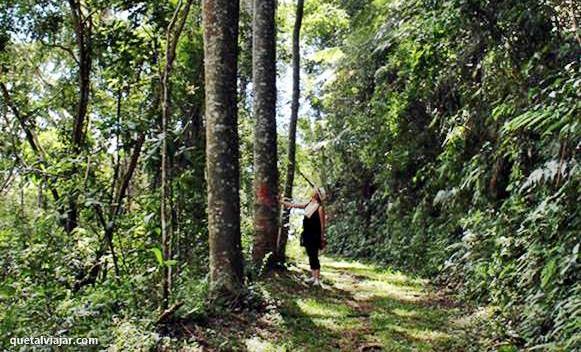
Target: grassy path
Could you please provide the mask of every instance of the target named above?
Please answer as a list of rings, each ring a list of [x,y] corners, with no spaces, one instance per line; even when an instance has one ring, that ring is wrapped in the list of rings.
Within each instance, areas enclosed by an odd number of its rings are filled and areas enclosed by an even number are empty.
[[[402,274],[385,271],[357,262],[340,261],[322,257],[323,288],[310,287],[302,282],[307,272],[307,267],[303,265],[293,268],[289,273],[279,275],[264,287],[279,304],[272,321],[279,321],[278,333],[268,339],[257,337],[248,339],[246,345],[249,350],[264,351],[274,350],[303,351],[463,351],[468,349],[469,345],[461,328],[462,311],[450,301],[433,293],[425,281],[408,277]]]
[[[448,299],[439,295],[431,289],[428,282],[357,262],[339,260],[326,257],[322,258],[323,288],[310,287],[304,280],[307,276],[306,258],[295,247],[293,260],[298,264],[285,273],[275,273],[261,284],[257,288],[269,303],[263,313],[234,313],[229,318],[211,323],[214,339],[207,340],[208,334],[204,333],[206,342],[204,350],[285,351],[462,351],[476,350],[462,328],[464,317],[463,310]],[[227,321],[235,321],[234,325]]]

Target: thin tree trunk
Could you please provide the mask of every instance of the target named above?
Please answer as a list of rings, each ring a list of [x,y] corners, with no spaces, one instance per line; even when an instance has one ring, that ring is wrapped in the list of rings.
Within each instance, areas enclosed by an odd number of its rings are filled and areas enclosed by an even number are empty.
[[[293,31],[292,46],[292,59],[293,81],[291,109],[291,114],[289,126],[288,162],[284,192],[284,197],[288,198],[292,198],[296,158],[296,135],[300,94],[300,30],[302,25],[302,21],[304,8],[304,0],[297,0],[296,17]],[[285,254],[290,224],[289,222],[290,216],[290,209],[283,209],[282,214],[281,225],[277,242],[276,259],[277,263],[282,264],[285,262]]]
[[[90,72],[92,64],[91,49],[92,51],[92,40],[91,36],[92,28],[92,22],[90,14],[87,18],[83,18],[80,1],[76,0],[69,0],[79,54],[78,63],[79,61],[79,101],[77,107],[77,111],[73,127],[72,143],[74,151],[79,152],[84,142],[85,131],[84,130],[87,111],[89,101],[90,85]]]
[[[116,191],[118,180],[121,156],[120,149],[121,118],[121,113],[122,91],[120,87],[117,92],[116,113],[116,126],[115,131],[116,145],[115,156],[111,158],[113,158],[114,167],[113,176],[111,181],[110,202],[112,202],[116,193]]]
[[[266,267],[270,267],[276,247],[276,242],[278,231],[278,219],[279,215],[278,198],[277,144],[276,127],[276,65],[275,0],[254,0],[253,23],[253,83],[254,97],[253,106],[255,122],[254,134],[254,243],[252,256],[254,265],[258,267],[262,264],[266,256],[270,254]]]
[[[182,13],[181,11],[182,3],[180,0],[175,10],[173,17],[168,26],[166,37],[166,61],[161,83],[162,87],[162,120],[161,118],[162,129],[161,187],[160,214],[161,222],[162,250],[164,263],[170,260],[172,256],[172,226],[167,221],[171,214],[169,214],[168,202],[172,203],[168,196],[171,197],[171,169],[169,166],[169,160],[167,148],[168,126],[171,114],[170,76],[173,68],[177,44],[186,20],[193,0],[188,0]],[[162,291],[162,309],[168,309],[171,290],[172,271],[170,266],[164,264],[163,268]]]
[[[145,139],[145,133],[141,133],[136,141],[127,170],[124,176],[116,199],[112,204],[111,213],[109,222],[106,221],[101,208],[96,208],[96,212],[100,219],[104,228],[104,236],[99,248],[95,256],[94,264],[86,274],[78,278],[73,287],[73,291],[77,291],[81,288],[87,285],[92,284],[96,281],[101,267],[101,258],[105,253],[107,245],[114,256],[113,237],[116,227],[116,221],[121,212],[122,204],[128,193],[130,183],[133,177],[138,164],[139,159]]]
[[[79,88],[79,100],[76,109],[76,115],[73,124],[72,138],[71,142],[73,155],[78,155],[83,151],[85,132],[85,123],[88,107],[90,91],[90,75],[92,63],[92,58],[91,54],[92,46],[92,19],[90,14],[84,19],[80,1],[78,0],[69,0],[69,4],[71,9],[72,20],[78,49],[78,54],[79,80],[78,84]],[[78,225],[78,212],[77,201],[78,193],[76,189],[71,189],[69,193],[67,201],[68,207],[66,218],[65,229],[68,233],[72,232]],[[73,176],[77,174],[78,170],[78,166],[74,163],[69,176]]]
[[[238,96],[241,103],[240,108],[247,111],[249,99],[248,85],[251,81],[252,69],[252,52],[253,38],[252,27],[253,5],[253,0],[241,1],[239,35],[241,39],[240,46],[240,51],[238,67],[239,72],[238,76],[239,88]]]
[[[243,260],[241,248],[240,222],[239,175],[239,150],[237,124],[237,68],[239,0],[203,0],[203,11],[205,67],[205,100],[207,128],[207,144],[206,153],[207,157],[208,217],[210,260],[210,299],[218,303],[229,301],[237,301],[243,289]]]

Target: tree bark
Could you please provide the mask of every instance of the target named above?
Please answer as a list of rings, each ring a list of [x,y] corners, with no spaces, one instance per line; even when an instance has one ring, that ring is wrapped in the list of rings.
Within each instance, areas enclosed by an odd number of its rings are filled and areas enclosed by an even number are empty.
[[[296,17],[293,31],[292,46],[292,59],[293,81],[291,109],[291,114],[289,126],[288,162],[284,192],[284,197],[288,198],[292,198],[296,158],[296,135],[300,94],[300,33],[302,22],[304,7],[304,0],[297,0]],[[290,209],[283,209],[281,219],[281,226],[278,236],[275,260],[278,264],[282,264],[286,261],[285,253],[289,230]]]
[[[255,0],[253,15],[253,83],[254,97],[253,106],[255,123],[254,134],[254,226],[255,236],[252,257],[255,266],[260,266],[268,255],[275,253],[278,228],[278,219],[279,215],[278,198],[277,144],[276,127],[276,65],[275,0]],[[268,268],[273,261],[271,255],[266,264]]]
[[[80,0],[69,0],[69,4],[71,9],[72,20],[78,49],[78,56],[79,78],[78,86],[79,88],[79,100],[76,109],[76,115],[73,123],[73,127],[71,143],[73,155],[79,155],[83,149],[85,137],[85,122],[88,108],[90,92],[90,75],[92,63],[92,19],[90,14],[86,17],[83,16]],[[66,232],[70,233],[77,227],[78,223],[77,190],[73,189],[69,193],[67,200],[68,206],[65,223],[65,228]],[[74,176],[78,171],[78,167],[75,162],[70,172],[70,176]]]
[[[210,251],[210,299],[215,302],[237,301],[243,289],[243,260],[241,248],[240,223],[239,174],[239,150],[237,124],[237,69],[239,0],[203,0],[203,15],[205,66],[205,110],[207,125],[206,156],[207,171],[209,247]]]
[[[91,36],[92,28],[91,15],[87,16],[87,18],[83,18],[80,1],[74,0],[69,0],[79,54],[78,62],[79,70],[79,100],[73,128],[72,144],[74,152],[80,152],[84,139],[85,133],[84,129],[89,100],[90,88],[90,74],[92,63],[92,58],[91,54],[92,46],[92,40]]]

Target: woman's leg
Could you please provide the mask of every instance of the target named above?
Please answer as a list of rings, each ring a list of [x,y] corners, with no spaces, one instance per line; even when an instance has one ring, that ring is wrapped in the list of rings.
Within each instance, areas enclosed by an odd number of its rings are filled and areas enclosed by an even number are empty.
[[[311,250],[309,246],[305,246],[306,253],[308,257],[311,275],[311,277],[305,281],[309,282],[313,282],[315,279],[315,271],[313,268],[313,263],[311,253],[312,255]]]
[[[309,263],[310,265],[313,283],[315,285],[320,285],[320,264],[318,256],[319,249],[315,246],[307,246],[306,248],[309,259]]]
[[[318,274],[320,267],[320,263],[318,257],[318,248],[317,248],[313,246],[308,246],[306,247],[308,258],[309,256],[309,263],[311,270],[312,276],[314,279],[318,279]]]

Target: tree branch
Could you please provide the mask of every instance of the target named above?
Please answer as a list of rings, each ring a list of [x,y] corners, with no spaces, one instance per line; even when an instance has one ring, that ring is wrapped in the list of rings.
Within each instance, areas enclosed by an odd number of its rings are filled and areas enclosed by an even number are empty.
[[[69,54],[73,60],[74,60],[77,65],[80,65],[80,63],[74,52],[71,48],[55,43],[46,43],[41,41],[41,44],[46,47],[51,48],[61,49],[62,50]]]
[[[40,146],[37,141],[37,139],[33,131],[27,124],[27,120],[20,112],[18,108],[14,103],[12,99],[9,91],[4,83],[0,81],[0,89],[2,93],[3,98],[7,106],[11,109],[13,114],[18,121],[21,127],[25,133],[27,141],[41,163],[42,165],[46,165],[44,154],[44,150]],[[48,182],[49,188],[56,203],[60,198],[58,192],[50,182]]]
[[[99,248],[96,253],[93,265],[86,275],[83,275],[73,286],[73,291],[77,291],[87,285],[95,283],[101,268],[100,263],[102,257],[106,251],[108,245],[113,257],[116,273],[119,276],[119,270],[117,264],[117,259],[114,250],[113,241],[113,237],[116,227],[116,219],[120,213],[121,205],[125,197],[131,180],[138,163],[139,158],[145,138],[145,133],[141,133],[138,138],[132,154],[128,170],[124,177],[116,202],[113,206],[114,211],[111,211],[111,216],[108,223],[100,206],[95,207],[98,218],[104,229],[104,236]]]

